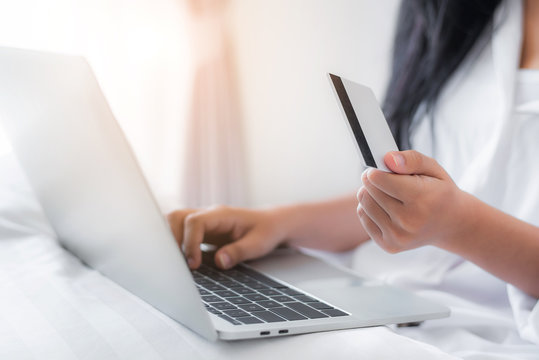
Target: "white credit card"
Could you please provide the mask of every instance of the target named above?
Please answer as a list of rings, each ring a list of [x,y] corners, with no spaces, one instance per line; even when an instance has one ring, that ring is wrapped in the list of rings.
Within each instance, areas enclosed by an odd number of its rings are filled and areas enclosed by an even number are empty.
[[[399,150],[386,120],[383,114],[372,90],[366,86],[344,79],[339,76],[333,74],[329,74],[330,79],[351,131],[360,151],[365,166],[372,167],[389,172],[391,171],[385,166],[383,158],[387,152]]]

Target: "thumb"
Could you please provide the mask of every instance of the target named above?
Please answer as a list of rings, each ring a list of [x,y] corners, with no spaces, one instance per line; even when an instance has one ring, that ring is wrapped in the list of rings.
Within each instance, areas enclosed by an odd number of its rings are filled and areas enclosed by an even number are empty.
[[[277,244],[273,245],[268,239],[264,239],[263,235],[256,232],[249,232],[248,234],[234,242],[233,242],[222,247],[215,253],[215,262],[217,266],[223,269],[229,269],[243,261],[254,259],[265,255],[275,248]]]
[[[389,152],[384,156],[384,160],[387,167],[392,171],[398,174],[419,175],[425,175],[441,179],[449,178],[448,174],[445,171],[434,159],[426,156],[414,150],[406,150],[408,151]]]

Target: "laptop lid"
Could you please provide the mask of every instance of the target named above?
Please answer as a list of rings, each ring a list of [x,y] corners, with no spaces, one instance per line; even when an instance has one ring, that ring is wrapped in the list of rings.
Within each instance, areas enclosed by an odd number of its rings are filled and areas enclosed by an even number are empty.
[[[131,150],[109,107],[87,62],[79,57],[0,47],[0,119],[10,139],[13,149],[62,244],[86,263],[169,316],[210,340],[217,339],[217,333],[202,303],[187,266],[166,221],[160,212]]]

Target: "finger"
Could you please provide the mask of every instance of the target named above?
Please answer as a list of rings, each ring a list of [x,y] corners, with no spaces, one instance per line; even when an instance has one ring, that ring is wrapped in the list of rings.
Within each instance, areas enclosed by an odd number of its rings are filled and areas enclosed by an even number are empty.
[[[382,232],[375,222],[371,220],[362,207],[360,206],[357,211],[360,221],[363,227],[366,232],[370,237],[370,238],[378,243],[383,240]]]
[[[224,233],[233,232],[237,222],[238,217],[236,212],[223,207],[216,208],[191,214],[186,217],[184,223],[184,233],[182,247],[188,262],[190,268],[197,268],[201,262],[201,255],[200,244],[203,242],[205,233],[209,232],[220,233]]]
[[[364,189],[360,195],[360,203],[363,210],[368,216],[382,231],[390,225],[391,219],[389,215],[380,206],[372,197],[364,187]]]
[[[215,262],[217,266],[223,269],[229,269],[241,262],[257,258],[267,254],[277,246],[267,239],[263,239],[265,238],[264,234],[252,231],[248,233],[246,236],[219,249],[215,255]]]
[[[438,180],[434,178],[426,176],[415,176],[395,174],[373,169],[369,169],[366,175],[369,182],[374,186],[391,197],[403,202],[407,202],[416,198],[423,190],[425,179]]]
[[[387,252],[392,253],[396,253],[401,250],[390,242],[388,242],[384,236],[383,232],[378,226],[366,213],[362,208],[358,208],[358,213],[361,222],[365,230],[372,240],[376,242],[379,246]]]
[[[362,179],[364,186],[366,190],[369,194],[376,202],[389,216],[393,221],[393,214],[402,210],[403,202],[389,195],[378,188],[371,183],[367,177],[365,173]]]
[[[184,229],[184,221],[187,216],[195,211],[194,209],[183,209],[174,211],[167,215],[167,220],[174,236],[177,242],[181,246],[182,241]]]
[[[392,152],[388,152],[384,157],[385,164],[389,169],[398,174],[415,175],[425,175],[441,179],[446,179],[450,177],[441,166],[432,158],[413,150],[407,150],[409,151]]]

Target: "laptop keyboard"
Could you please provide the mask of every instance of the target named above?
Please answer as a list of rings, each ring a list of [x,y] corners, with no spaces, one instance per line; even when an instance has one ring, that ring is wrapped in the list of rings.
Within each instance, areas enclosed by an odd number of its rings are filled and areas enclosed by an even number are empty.
[[[196,270],[191,272],[206,308],[210,312],[235,325],[279,322],[336,317],[350,315],[332,306],[313,298],[284,284],[269,278],[259,272],[240,264],[231,270],[223,270],[203,264]]]

